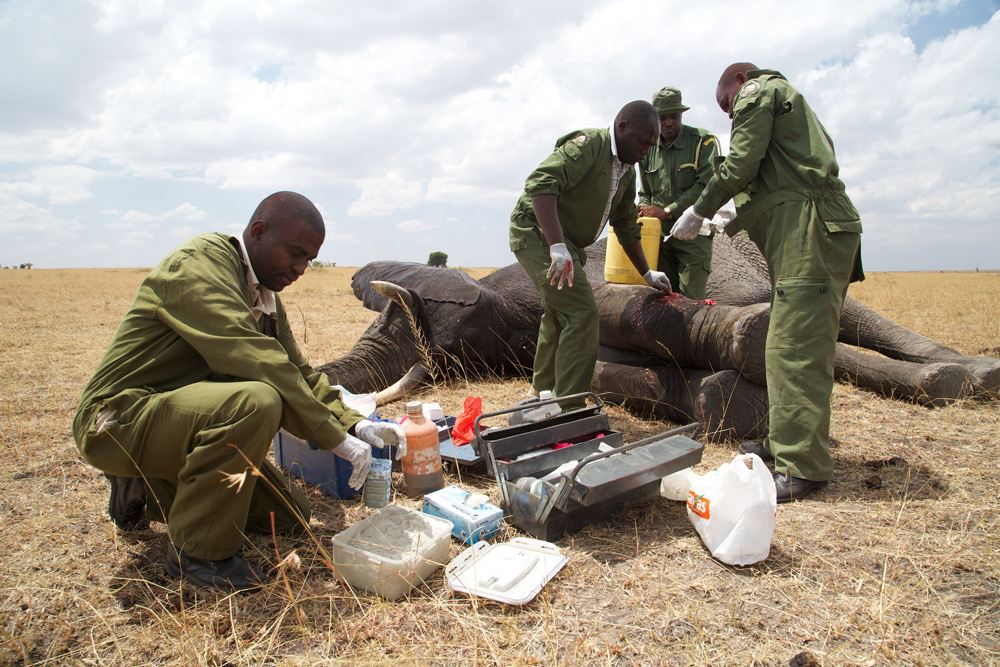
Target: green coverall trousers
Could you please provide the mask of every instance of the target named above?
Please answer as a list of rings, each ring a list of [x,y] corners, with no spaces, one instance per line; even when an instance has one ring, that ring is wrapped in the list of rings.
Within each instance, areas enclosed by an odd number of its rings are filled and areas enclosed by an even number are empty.
[[[574,283],[572,287],[564,286],[562,290],[550,284],[546,274],[551,263],[547,243],[528,237],[526,247],[514,252],[515,257],[525,270],[538,291],[543,308],[533,370],[532,386],[536,391],[551,390],[556,398],[590,390],[597,357],[599,341],[599,323],[596,301],[583,266],[584,252],[568,244],[574,265]],[[575,406],[563,405],[563,409]]]
[[[120,405],[113,424],[98,433],[94,425],[89,425],[84,438],[77,438],[86,459],[95,467],[116,476],[145,477],[148,489],[147,518],[166,521],[171,542],[178,548],[200,559],[225,560],[239,549],[245,530],[270,534],[272,511],[277,532],[291,532],[305,527],[310,513],[306,497],[265,459],[281,419],[283,406],[278,393],[269,385],[256,381],[224,382],[203,381],[164,393],[143,393],[123,406],[116,396],[105,403],[110,407]],[[247,472],[242,490],[230,485],[224,475],[237,475]],[[256,477],[247,470],[256,465],[263,477]]]
[[[699,300],[707,298],[707,284],[711,270],[714,235],[708,236],[698,236],[693,240],[683,241],[671,238],[660,244],[657,269],[666,274],[674,290],[691,299]]]
[[[765,350],[766,377],[769,403],[769,432],[765,445],[775,458],[775,471],[800,478],[819,481],[832,479],[833,461],[829,451],[829,437],[836,343],[839,330],[839,320],[860,242],[860,233],[829,230],[814,201],[792,201],[778,204],[767,218],[748,228],[749,235],[761,250],[768,264],[772,285],[772,305]]]

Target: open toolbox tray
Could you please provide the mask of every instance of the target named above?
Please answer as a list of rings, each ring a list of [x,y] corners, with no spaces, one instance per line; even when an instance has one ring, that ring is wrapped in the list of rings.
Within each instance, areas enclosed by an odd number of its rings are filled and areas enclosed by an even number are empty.
[[[474,422],[473,449],[486,460],[487,474],[494,474],[494,460],[503,470],[509,470],[508,478],[515,479],[538,470],[540,466],[553,462],[551,469],[580,456],[582,452],[595,453],[602,441],[613,446],[620,446],[623,441],[622,433],[612,430],[607,415],[601,413],[602,403],[595,394],[588,392],[559,399],[555,398],[479,415]],[[537,422],[494,428],[484,431],[480,427],[482,420],[492,417],[501,416],[527,409],[531,409],[582,397],[591,398],[596,404],[564,412]],[[527,466],[527,461],[513,461],[520,455],[545,447],[568,442],[574,446],[539,455],[540,460]],[[492,461],[487,454],[488,445],[492,447],[494,457]]]
[[[660,478],[702,461],[703,445],[692,439],[701,427],[697,423],[662,433],[625,445],[621,433],[612,430],[599,398],[588,392],[561,399],[588,397],[597,405],[571,411],[534,423],[479,432],[479,420],[521,410],[523,406],[481,415],[474,425],[477,446],[482,448],[488,468],[498,482],[503,512],[516,527],[541,540],[552,540],[623,509],[646,503],[658,497]],[[579,463],[553,480],[534,484],[534,492],[516,484],[519,479],[527,477],[540,478],[574,459]],[[516,460],[517,456],[561,442],[571,442],[571,446]],[[603,441],[615,448],[602,453],[597,449]],[[560,399],[530,404],[534,408]]]

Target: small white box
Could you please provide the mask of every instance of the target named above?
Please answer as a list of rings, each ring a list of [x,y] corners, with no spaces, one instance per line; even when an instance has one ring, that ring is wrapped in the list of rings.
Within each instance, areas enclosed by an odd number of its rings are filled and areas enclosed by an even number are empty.
[[[342,578],[351,586],[375,593],[388,600],[395,600],[407,594],[412,588],[421,584],[435,571],[448,561],[452,524],[448,521],[397,505],[389,505],[332,537],[334,567]]]
[[[444,419],[444,413],[439,403],[424,403],[422,407],[423,413],[426,418],[432,421]]]

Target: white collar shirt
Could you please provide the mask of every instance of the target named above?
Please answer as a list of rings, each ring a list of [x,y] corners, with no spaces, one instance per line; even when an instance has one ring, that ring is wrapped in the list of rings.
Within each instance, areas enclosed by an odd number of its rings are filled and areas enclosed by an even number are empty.
[[[242,235],[233,236],[238,242],[241,250],[242,260],[247,268],[246,279],[252,297],[256,300],[252,308],[255,318],[259,321],[262,314],[276,315],[276,301],[274,292],[264,286],[260,285],[249,258]]]
[[[609,196],[598,233],[595,240],[600,237],[609,218],[613,200],[617,192],[622,177],[631,166],[621,162],[618,156],[614,124],[612,123],[610,130],[611,147],[612,151],[611,162],[612,169]]]

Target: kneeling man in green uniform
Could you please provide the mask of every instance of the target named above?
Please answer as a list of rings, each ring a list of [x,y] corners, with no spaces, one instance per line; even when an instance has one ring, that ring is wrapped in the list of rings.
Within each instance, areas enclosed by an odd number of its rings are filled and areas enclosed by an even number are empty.
[[[297,346],[278,293],[301,276],[318,253],[326,233],[321,214],[307,198],[292,192],[278,192],[262,200],[241,236],[216,233],[199,235],[173,250],[146,278],[85,391],[72,426],[76,442],[85,460],[105,473],[111,483],[110,515],[120,530],[144,529],[150,520],[166,522],[170,540],[166,560],[166,572],[194,584],[228,591],[257,589],[268,577],[237,554],[245,531],[271,533],[298,531],[309,521],[309,508],[305,496],[265,459],[279,426],[352,463],[351,487],[360,488],[371,462],[371,446],[397,445],[405,452],[405,438],[397,425],[371,422],[345,405],[324,374],[314,372]],[[259,469],[260,477],[247,473],[251,465]]]
[[[800,92],[777,71],[761,70],[749,63],[735,63],[725,70],[716,89],[717,102],[732,120],[730,151],[697,201],[680,216],[674,232],[679,238],[693,238],[705,218],[710,218],[731,196],[736,201],[737,217],[724,228],[731,236],[744,229],[766,258],[772,284],[772,301],[765,356],[769,411],[769,433],[764,443],[743,443],[740,449],[774,461],[778,502],[794,501],[826,485],[833,475],[833,461],[828,448],[836,343],[839,330],[839,319],[849,283],[863,279],[860,254],[861,221],[841,182],[832,140]]]
[[[634,165],[648,152],[659,136],[659,118],[650,103],[636,100],[622,107],[610,128],[577,130],[558,139],[553,152],[527,177],[525,189],[513,211],[509,231],[509,246],[537,289],[543,307],[533,371],[532,394],[548,390],[557,398],[590,390],[598,349],[598,316],[595,298],[585,273],[586,247],[597,241],[609,221],[631,262],[649,285],[670,292],[670,284],[664,273],[650,270],[641,246],[641,231],[637,219]]]
[[[639,165],[640,186],[638,211],[640,216],[659,218],[665,233],[669,231],[679,216],[698,198],[713,174],[713,160],[718,154],[717,139],[706,130],[682,124],[682,114],[690,108],[683,104],[680,90],[669,86],[663,88],[654,95],[652,103],[659,116],[660,126],[659,140]],[[691,299],[706,299],[706,288],[711,269],[714,233],[707,235],[699,235],[689,240],[681,240],[671,236],[661,243],[657,267],[665,273],[676,291]]]

